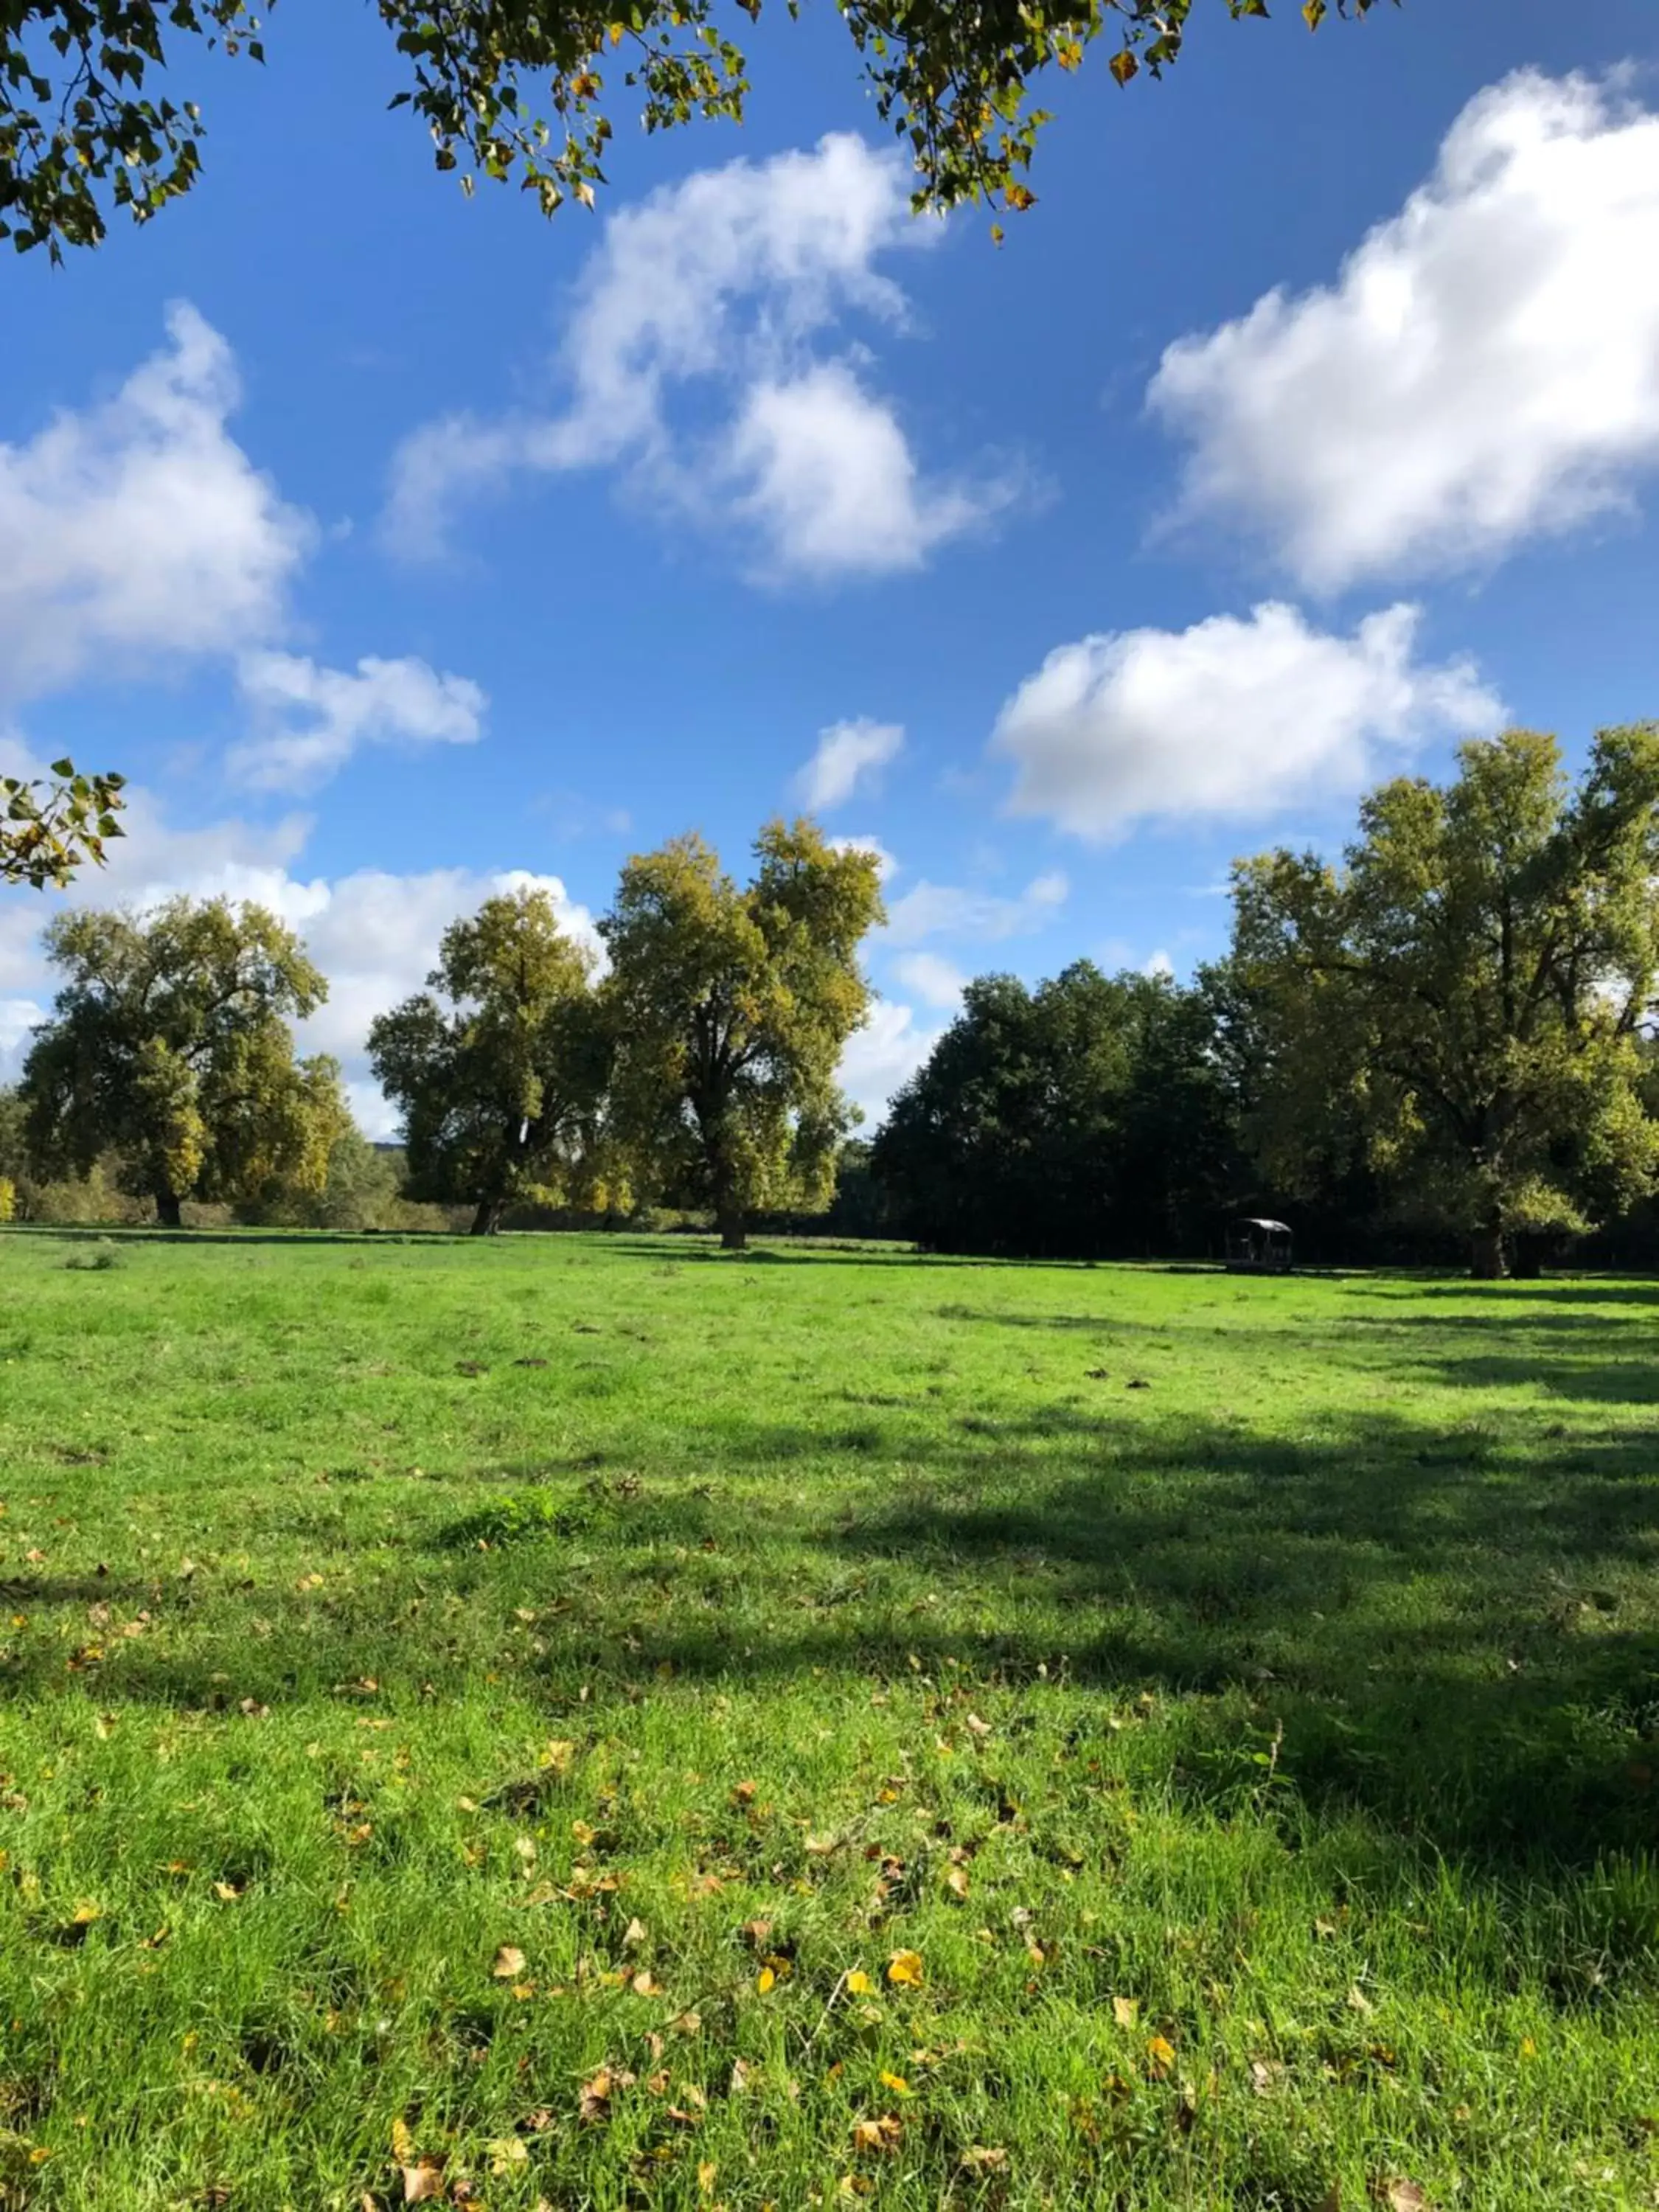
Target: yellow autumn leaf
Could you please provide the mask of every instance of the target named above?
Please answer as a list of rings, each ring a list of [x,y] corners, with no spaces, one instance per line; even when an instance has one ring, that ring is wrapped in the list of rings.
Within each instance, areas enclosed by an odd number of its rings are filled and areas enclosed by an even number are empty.
[[[1139,2004],[1136,1999],[1121,1996],[1115,1996],[1112,2000],[1113,2014],[1117,2025],[1124,2029],[1133,2029],[1139,2022]]]
[[[1147,2056],[1152,2067],[1160,2079],[1176,2064],[1176,2054],[1173,2045],[1160,2033],[1149,2039],[1146,2045]]]
[[[492,1973],[495,1978],[504,1980],[517,1980],[523,1973],[526,1964],[525,1955],[521,1949],[511,1945],[501,1945],[495,1954],[492,1967]]]
[[[964,1869],[958,1866],[950,1868],[945,1877],[945,1885],[951,1893],[959,1900],[965,1900],[969,1893],[969,1878]]]
[[[763,1995],[769,1993],[775,1984],[776,1974],[769,1966],[762,1968],[758,1975],[757,1985],[759,1992]]]
[[[871,1977],[862,1970],[854,1970],[847,1975],[845,1985],[848,1993],[856,1996],[866,1996],[872,1993],[874,1984]]]
[[[882,2084],[894,2094],[902,2098],[908,2098],[914,2094],[906,2078],[884,2070],[879,2076]]]
[[[887,1967],[887,1978],[890,1984],[901,1986],[921,1988],[924,1982],[924,1966],[921,1954],[912,1950],[900,1950],[893,1954]]]

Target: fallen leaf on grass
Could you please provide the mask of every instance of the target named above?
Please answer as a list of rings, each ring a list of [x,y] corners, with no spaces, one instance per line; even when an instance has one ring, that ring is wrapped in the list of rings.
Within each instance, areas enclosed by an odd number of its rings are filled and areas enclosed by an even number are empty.
[[[1348,2008],[1363,2016],[1370,2016],[1374,2012],[1375,2007],[1361,1989],[1356,1984],[1350,1988],[1346,2000]]]
[[[445,2186],[441,2165],[429,2159],[423,2159],[415,2164],[403,2166],[400,2169],[405,2205],[442,2198]]]
[[[607,2121],[610,2116],[610,2103],[613,2083],[609,2070],[602,2069],[583,2085],[579,2101],[579,2117],[584,2123],[597,2124]]]
[[[636,1948],[647,1940],[647,1931],[641,1921],[635,1917],[629,1921],[623,1939],[623,1948]]]
[[[1370,2185],[1369,2193],[1374,2203],[1385,2209],[1385,2212],[1431,2212],[1430,2201],[1421,2185],[1409,2179],[1379,2178]]]
[[[1156,2079],[1165,2079],[1176,2062],[1176,2053],[1172,2045],[1160,2033],[1149,2039],[1146,2046],[1150,2069]]]
[[[924,1966],[921,1955],[912,1950],[900,1950],[893,1954],[887,1967],[887,1978],[890,1984],[900,1986],[920,1988],[924,1984]]]
[[[854,2146],[856,2151],[880,2154],[890,2154],[897,2150],[902,2140],[902,2124],[896,2115],[888,2114],[876,2119],[865,2119],[855,2122],[853,2130]]]
[[[495,2139],[486,2145],[491,2174],[498,2178],[506,2177],[529,2164],[529,2154],[526,2145],[517,2136]]]
[[[985,2173],[1006,2169],[1009,2162],[1009,2152],[1004,2148],[971,2145],[961,2154],[958,2162],[959,2168],[969,2173]]]
[[[914,2094],[906,2078],[885,2070],[879,2076],[882,2084],[894,2094],[902,2098],[910,2098]]]
[[[659,1996],[664,1994],[661,1985],[655,1982],[648,1969],[641,1969],[632,1976],[629,1986],[634,1994],[645,1997]]]
[[[856,1996],[869,1996],[872,1991],[875,1985],[871,1977],[861,1970],[855,1970],[848,1974],[845,1985],[848,1993]]]
[[[969,1893],[970,1884],[969,1875],[962,1867],[955,1866],[949,1869],[945,1876],[945,1887],[959,1900],[965,1900]]]
[[[495,1978],[503,1980],[515,1980],[522,1975],[526,1962],[523,1950],[511,1945],[503,1945],[498,1948],[492,1966],[492,1974]]]
[[[1124,2029],[1133,2029],[1137,2026],[1139,2018],[1139,2004],[1136,1999],[1121,1996],[1115,1996],[1112,2000],[1113,2014],[1117,2025]]]

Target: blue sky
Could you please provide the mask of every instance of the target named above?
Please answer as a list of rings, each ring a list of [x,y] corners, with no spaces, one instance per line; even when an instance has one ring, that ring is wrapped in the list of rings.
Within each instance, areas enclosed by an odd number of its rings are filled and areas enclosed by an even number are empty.
[[[1033,210],[994,248],[981,212],[920,226],[831,8],[755,33],[750,120],[647,139],[620,123],[608,195],[545,223],[526,197],[439,178],[408,116],[385,112],[397,60],[368,8],[281,0],[265,65],[191,60],[210,129],[203,185],[160,221],[53,270],[37,255],[0,272],[0,749],[124,768],[139,787],[118,866],[82,896],[141,899],[163,886],[264,897],[303,929],[335,988],[307,1040],[343,1057],[367,1127],[386,1127],[361,1058],[367,1021],[421,980],[444,923],[514,872],[554,879],[576,926],[604,908],[625,854],[696,827],[737,867],[763,818],[813,799],[834,833],[877,839],[890,858],[890,927],[870,953],[882,1002],[846,1073],[872,1115],[949,1017],[960,977],[997,966],[1037,977],[1078,957],[1185,970],[1225,943],[1227,862],[1273,841],[1339,842],[1360,788],[1404,767],[1441,770],[1459,738],[1512,721],[1558,731],[1574,751],[1598,725],[1659,714],[1653,478],[1659,455],[1659,22],[1650,0],[1421,0],[1308,37],[1288,0],[1271,23],[1200,20],[1177,70],[1120,93],[1099,59],[1053,88]],[[12,1056],[51,994],[34,939],[47,901],[0,893],[0,1052]]]

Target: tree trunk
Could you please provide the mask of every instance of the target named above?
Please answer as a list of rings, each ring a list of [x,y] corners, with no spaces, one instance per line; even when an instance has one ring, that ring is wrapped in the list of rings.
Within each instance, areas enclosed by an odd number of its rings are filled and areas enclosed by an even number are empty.
[[[1471,1241],[1471,1276],[1476,1279],[1487,1280],[1501,1279],[1507,1274],[1507,1267],[1502,1231],[1495,1225],[1488,1225],[1475,1231]]]
[[[728,1205],[719,1208],[717,1217],[722,1249],[728,1251],[744,1251],[747,1248],[746,1223],[742,1208]]]
[[[158,1222],[161,1227],[172,1230],[182,1229],[181,1202],[179,1195],[170,1189],[161,1188],[155,1193],[155,1202]]]
[[[470,1232],[472,1236],[493,1236],[498,1232],[505,1202],[499,1199],[486,1199],[480,1201],[476,1210]]]

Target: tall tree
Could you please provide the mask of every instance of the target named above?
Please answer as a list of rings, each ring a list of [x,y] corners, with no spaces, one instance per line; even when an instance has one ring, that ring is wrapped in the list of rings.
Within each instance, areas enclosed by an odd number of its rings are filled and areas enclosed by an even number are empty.
[[[1644,1109],[1642,1037],[1659,983],[1659,724],[1601,732],[1576,789],[1569,788],[1554,738],[1520,731],[1462,747],[1458,775],[1446,787],[1410,778],[1386,784],[1362,803],[1358,836],[1340,867],[1282,849],[1240,866],[1235,873],[1235,965],[1260,1008],[1265,1055],[1262,1108],[1281,1170],[1288,1177],[1340,1120],[1361,1129],[1374,1167],[1468,1236],[1475,1274],[1502,1273],[1517,1236],[1588,1225],[1650,1188],[1659,1169],[1659,1128]]]
[[[76,911],[58,917],[45,935],[49,960],[65,975],[51,1020],[37,1030],[21,1078],[32,1152],[47,1173],[86,1173],[106,1150],[119,1153],[124,1188],[153,1196],[161,1222],[178,1227],[182,1200],[257,1200],[275,1184],[321,1188],[333,1142],[350,1125],[334,1061],[324,1056],[296,1061],[289,1018],[309,1015],[326,999],[326,985],[295,936],[260,906],[178,897],[145,915]]]
[[[843,1047],[865,1018],[872,994],[858,963],[861,941],[883,915],[878,860],[866,850],[833,847],[810,819],[769,823],[757,841],[755,878],[742,887],[721,871],[717,855],[696,836],[683,837],[625,866],[614,909],[599,925],[612,965],[605,989],[617,1048],[611,1109],[641,1186],[713,1207],[725,1248],[742,1249],[751,1212],[825,1206],[832,1194],[836,1146],[854,1118],[835,1081]]]
[[[116,773],[88,777],[77,773],[72,760],[66,758],[52,764],[51,779],[0,776],[0,885],[26,884],[35,889],[67,886],[88,860],[101,866],[106,860],[106,842],[125,834],[116,817],[125,805],[121,794],[125,779]],[[0,24],[3,23],[4,0],[0,0]]]
[[[475,1206],[473,1234],[494,1234],[508,1204],[528,1197],[558,1201],[593,1167],[597,1116],[605,1079],[608,1050],[591,988],[592,955],[564,930],[545,890],[523,889],[489,899],[477,915],[448,927],[426,991],[374,1021],[369,1036],[370,1062],[385,1092],[403,1111],[410,1197]]]
[[[874,1144],[871,1167],[897,1224],[936,1249],[1052,1256],[1202,1251],[1232,1163],[1228,1104],[1211,1054],[1208,1016],[1201,998],[1164,978],[1127,973],[1109,978],[1085,960],[1033,988],[1010,975],[981,976],[968,987],[962,1012],[896,1100]]]
[[[409,106],[431,136],[438,168],[520,183],[550,213],[570,196],[591,205],[612,128],[609,112],[617,67],[651,131],[701,118],[741,118],[749,89],[744,57],[727,32],[735,11],[758,17],[760,0],[374,0],[404,66],[392,106]],[[145,221],[198,181],[202,114],[194,99],[158,92],[154,84],[180,40],[264,58],[260,24],[250,0],[0,0],[0,238],[52,253],[101,240],[111,206]],[[1110,73],[1123,85],[1144,70],[1157,76],[1180,55],[1194,0],[837,0],[877,106],[915,161],[917,208],[945,208],[970,198],[1020,210],[1033,203],[1025,176],[1045,112],[1030,103],[1031,84],[1051,67],[1075,70],[1097,38],[1111,35]],[[1301,13],[1313,29],[1332,11],[1364,16],[1382,0],[1306,0]],[[1266,16],[1267,0],[1224,0],[1232,18]]]

